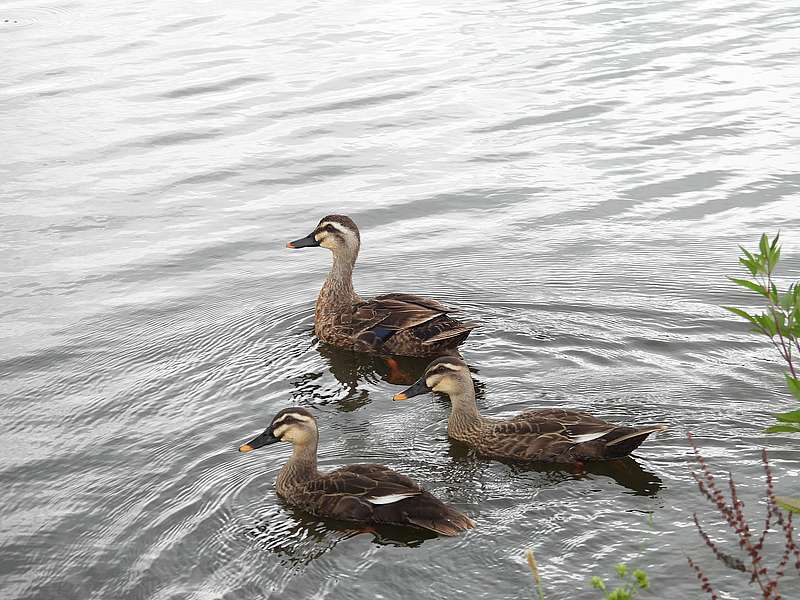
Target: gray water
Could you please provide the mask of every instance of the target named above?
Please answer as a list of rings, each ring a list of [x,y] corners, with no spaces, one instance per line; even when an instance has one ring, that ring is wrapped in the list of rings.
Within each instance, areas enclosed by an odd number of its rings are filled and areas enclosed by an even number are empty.
[[[754,522],[761,520],[761,447],[769,448],[779,492],[799,495],[798,438],[761,433],[774,413],[791,407],[775,351],[719,306],[757,302],[725,278],[740,273],[737,244],[753,247],[762,231],[783,233],[782,284],[800,277],[800,54],[797,42],[800,8],[796,2],[436,2],[85,2],[20,2],[0,3],[2,155],[0,349],[0,596],[13,599],[532,598],[524,551],[536,551],[547,599],[601,597],[586,584],[590,575],[610,576],[617,561],[646,569],[659,599],[702,597],[685,559],[692,555],[731,598],[754,597],[741,575],[715,562],[692,528],[692,511],[723,535],[690,479],[689,430],[718,471],[733,470]],[[313,303],[331,258],[324,249],[286,250],[285,242],[305,235],[325,213],[348,213],[362,229],[362,251],[354,280],[362,295],[401,290],[433,296],[483,324],[462,348],[474,370],[483,412],[503,416],[525,408],[565,406],[624,423],[668,422],[671,429],[646,442],[631,460],[588,469],[540,469],[483,460],[446,438],[447,401],[429,396],[394,404],[384,362],[322,346],[313,338]],[[272,480],[289,453],[281,444],[241,456],[235,448],[265,427],[273,413],[294,403],[311,408],[320,420],[322,467],[374,460],[403,471],[478,520],[478,528],[455,539],[359,534],[309,519],[275,499]],[[787,578],[784,598],[800,598],[800,578]],[[417,376],[424,365],[411,359],[402,366]]]

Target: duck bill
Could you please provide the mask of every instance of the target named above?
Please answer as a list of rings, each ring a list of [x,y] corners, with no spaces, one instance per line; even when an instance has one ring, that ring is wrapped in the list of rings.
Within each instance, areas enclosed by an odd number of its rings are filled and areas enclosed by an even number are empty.
[[[409,398],[430,392],[431,391],[426,383],[424,375],[421,379],[405,390],[393,396],[393,400],[397,401],[406,400]]]
[[[287,248],[292,248],[294,249],[299,248],[312,247],[316,247],[320,245],[319,241],[317,241],[313,233],[305,237],[297,240],[293,241],[287,243]]]
[[[239,447],[239,452],[246,453],[263,446],[276,443],[280,441],[280,439],[274,436],[271,430],[267,430],[247,443]]]

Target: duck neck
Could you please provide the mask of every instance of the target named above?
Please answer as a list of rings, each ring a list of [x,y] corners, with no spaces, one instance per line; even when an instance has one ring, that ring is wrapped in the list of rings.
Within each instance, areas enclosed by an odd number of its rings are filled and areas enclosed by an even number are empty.
[[[458,438],[459,434],[468,432],[479,428],[483,419],[478,411],[475,396],[474,387],[471,381],[467,385],[457,392],[450,395],[451,407],[451,411],[448,420],[448,433],[454,437]]]
[[[343,305],[350,305],[361,300],[353,288],[352,276],[353,270],[358,254],[358,249],[350,250],[334,251],[332,267],[325,281],[319,296],[318,305],[322,307]]]
[[[291,457],[281,470],[277,478],[276,484],[277,490],[280,495],[285,495],[291,487],[313,479],[318,476],[317,463],[317,440],[316,438],[304,444],[297,444],[293,445],[293,453]]]

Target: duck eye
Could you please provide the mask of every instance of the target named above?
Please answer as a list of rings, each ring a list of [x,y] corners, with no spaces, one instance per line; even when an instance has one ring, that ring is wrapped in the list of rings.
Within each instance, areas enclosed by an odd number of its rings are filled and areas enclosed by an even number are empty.
[[[331,225],[329,224],[324,227],[324,230],[332,233],[335,232],[335,228]]]

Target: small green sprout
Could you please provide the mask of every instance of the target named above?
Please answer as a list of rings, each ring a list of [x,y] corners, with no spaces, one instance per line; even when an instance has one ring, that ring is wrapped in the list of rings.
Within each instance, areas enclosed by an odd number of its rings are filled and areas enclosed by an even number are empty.
[[[620,581],[620,586],[610,591],[603,579],[597,576],[591,577],[590,582],[591,587],[604,592],[603,600],[633,600],[641,590],[649,590],[650,586],[649,580],[647,574],[641,569],[636,569],[631,572],[627,564],[619,563],[614,567],[617,577]]]

